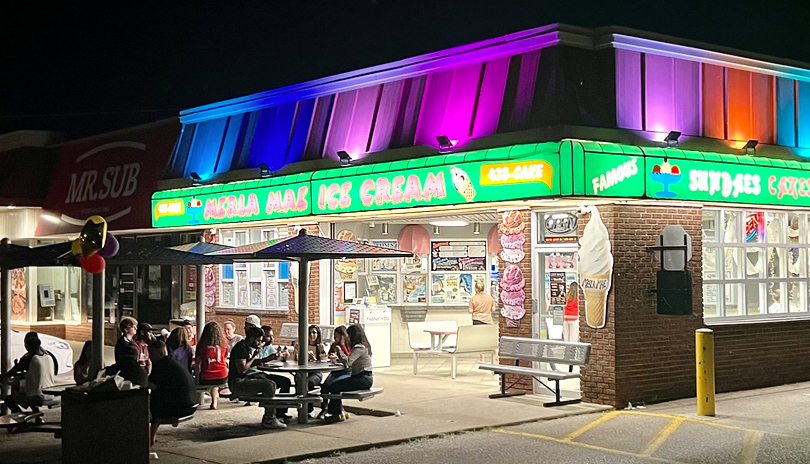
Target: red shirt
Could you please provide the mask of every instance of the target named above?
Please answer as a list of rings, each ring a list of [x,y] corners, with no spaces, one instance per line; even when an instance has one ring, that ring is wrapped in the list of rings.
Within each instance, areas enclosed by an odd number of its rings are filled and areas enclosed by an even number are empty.
[[[216,380],[223,379],[228,377],[228,369],[226,359],[226,347],[198,346],[195,359],[199,370],[199,375],[201,379],[208,380]]]
[[[577,321],[579,317],[578,299],[576,299],[567,301],[564,310],[564,321]]]

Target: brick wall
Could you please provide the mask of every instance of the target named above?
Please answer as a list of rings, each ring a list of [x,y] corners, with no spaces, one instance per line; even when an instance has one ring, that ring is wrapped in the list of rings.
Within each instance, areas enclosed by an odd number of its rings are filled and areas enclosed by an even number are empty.
[[[701,240],[701,207],[684,206],[603,205],[598,208],[611,237],[614,259],[613,287],[609,295],[606,327],[602,329],[591,329],[581,320],[581,340],[593,344],[592,356],[588,367],[583,369],[582,396],[587,401],[623,407],[628,403],[653,402],[695,395],[694,331],[703,326],[702,311]],[[658,245],[658,237],[664,225],[679,224],[692,236],[693,257],[688,266],[693,278],[692,316],[670,316],[657,314],[655,294],[649,292],[656,284],[656,272],[661,265],[645,248]],[[586,216],[580,218],[583,229],[590,216]]]
[[[35,325],[21,324],[12,324],[12,330],[16,330],[22,332],[35,332],[65,339],[65,324],[39,324]]]
[[[507,327],[506,318],[500,315],[501,302],[497,299],[499,318],[499,336],[510,336],[528,338],[532,338],[532,318],[531,314],[532,292],[532,273],[531,262],[532,258],[531,247],[532,243],[531,238],[531,212],[527,210],[522,212],[523,221],[526,226],[524,231],[525,241],[523,245],[523,250],[525,254],[525,258],[518,264],[523,274],[526,283],[524,290],[526,297],[524,301],[524,308],[526,312],[524,316],[520,321],[519,327]],[[507,385],[511,385],[516,382],[512,388],[514,390],[523,390],[528,392],[532,392],[532,377],[523,376],[507,375],[506,378]],[[499,265],[501,274],[508,263],[501,260]],[[515,360],[505,359],[500,363],[513,365]],[[524,366],[531,367],[531,363],[521,361],[520,365]],[[499,231],[499,237],[502,235]]]
[[[710,327],[715,333],[716,391],[722,392],[771,386],[810,380],[810,320],[715,326]]]

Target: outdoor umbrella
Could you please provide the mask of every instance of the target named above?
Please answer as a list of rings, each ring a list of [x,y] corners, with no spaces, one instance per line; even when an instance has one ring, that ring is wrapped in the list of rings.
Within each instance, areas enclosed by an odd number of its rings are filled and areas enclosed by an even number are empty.
[[[398,241],[397,243],[400,248],[418,255],[429,254],[430,252],[430,236],[427,230],[422,225],[408,225],[402,229],[398,235]]]
[[[299,298],[299,346],[306,347],[308,338],[307,301],[309,262],[322,259],[353,259],[381,257],[410,257],[414,255],[409,252],[384,248],[355,242],[339,240],[307,234],[304,228],[297,235],[208,253],[207,256],[226,257],[234,261],[281,261],[294,260],[299,262],[299,282],[298,286]],[[299,364],[307,365],[307,351],[299,348]]]

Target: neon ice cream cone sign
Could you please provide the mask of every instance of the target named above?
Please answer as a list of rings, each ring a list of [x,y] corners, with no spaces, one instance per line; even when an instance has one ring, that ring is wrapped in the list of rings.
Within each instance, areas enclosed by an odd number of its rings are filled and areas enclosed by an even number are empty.
[[[608,231],[602,220],[596,207],[588,207],[587,211],[591,216],[580,239],[579,262],[580,286],[585,294],[585,321],[588,326],[594,328],[603,328],[606,323],[606,313],[607,295],[612,284],[613,259]]]

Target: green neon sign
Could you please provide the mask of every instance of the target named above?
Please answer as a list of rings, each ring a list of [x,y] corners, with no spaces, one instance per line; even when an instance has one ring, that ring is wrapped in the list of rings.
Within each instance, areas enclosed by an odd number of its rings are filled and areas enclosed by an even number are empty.
[[[678,159],[668,159],[649,157],[646,161],[647,180],[647,196],[652,198],[761,204],[796,206],[810,206],[810,171],[798,169]]]
[[[322,214],[403,208],[421,206],[450,205],[559,195],[559,154],[536,155],[518,160],[467,162],[406,170],[312,180],[313,203],[313,214]]]
[[[644,158],[640,156],[633,156],[593,153],[588,152],[585,157],[585,177],[584,182],[585,194],[591,196],[630,197],[642,197],[645,191],[644,176]]]
[[[237,190],[202,193],[217,188],[179,190],[177,195],[168,197],[172,192],[158,192],[164,195],[155,195],[152,200],[152,223],[154,227],[162,227],[217,224],[305,216],[311,214],[311,203],[309,182],[299,182],[279,186],[245,188]],[[246,184],[259,185],[258,180]],[[163,196],[167,198],[157,198]]]

